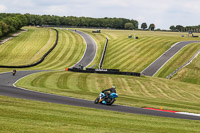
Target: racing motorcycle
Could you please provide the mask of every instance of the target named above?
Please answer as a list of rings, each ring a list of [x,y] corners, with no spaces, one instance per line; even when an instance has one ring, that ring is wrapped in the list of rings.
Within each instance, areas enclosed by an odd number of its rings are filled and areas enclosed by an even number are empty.
[[[107,105],[111,105],[117,100],[115,98],[119,97],[118,96],[118,94],[116,93],[107,93],[107,96],[106,94],[101,92],[99,95],[100,96],[96,98],[94,102],[96,104],[100,103],[103,104]]]

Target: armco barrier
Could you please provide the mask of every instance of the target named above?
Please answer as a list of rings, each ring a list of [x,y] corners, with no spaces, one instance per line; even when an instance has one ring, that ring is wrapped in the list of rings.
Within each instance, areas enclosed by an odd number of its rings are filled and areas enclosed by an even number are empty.
[[[168,76],[165,78],[169,79],[173,77],[176,73],[184,67],[188,65],[200,54],[200,50],[199,49],[197,53],[195,53],[195,54],[191,59],[180,67],[174,71]]]
[[[104,48],[101,59],[99,65],[99,69],[103,68],[102,67],[102,65],[104,60],[107,47],[108,43],[108,39],[106,37],[106,42]]]
[[[0,68],[26,68],[35,66],[39,64],[44,61],[44,60],[48,55],[48,53],[49,55],[51,51],[57,46],[58,40],[58,32],[55,28],[54,30],[55,30],[57,34],[56,41],[52,48],[47,51],[40,60],[32,64],[27,65],[13,66],[8,66],[0,65]]]
[[[69,68],[66,70],[74,72],[89,73],[96,73],[105,74],[109,74],[124,75],[136,76],[140,77],[142,75],[140,73],[132,72],[120,72],[120,70],[118,69],[96,69],[86,68],[86,70],[81,69],[77,68]]]

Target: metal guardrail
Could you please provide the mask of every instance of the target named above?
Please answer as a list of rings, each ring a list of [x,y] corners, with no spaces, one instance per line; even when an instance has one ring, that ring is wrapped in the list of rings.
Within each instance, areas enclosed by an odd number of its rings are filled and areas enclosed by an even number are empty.
[[[175,75],[179,70],[188,65],[200,54],[200,50],[199,49],[197,53],[195,53],[195,54],[190,60],[180,67],[174,71],[168,76],[165,78],[169,79]]]
[[[102,67],[105,56],[106,51],[108,43],[108,39],[106,37],[106,42],[104,48],[101,59],[99,65],[99,69],[103,68]]]

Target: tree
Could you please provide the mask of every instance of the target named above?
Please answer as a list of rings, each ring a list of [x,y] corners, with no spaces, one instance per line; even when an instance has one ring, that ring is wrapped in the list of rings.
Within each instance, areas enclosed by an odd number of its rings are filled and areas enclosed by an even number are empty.
[[[3,34],[1,30],[1,26],[0,28],[0,37],[4,35]]]
[[[27,20],[27,24],[30,25],[34,25],[34,19],[33,15],[31,15],[27,13],[26,15],[25,13],[25,16]]]
[[[138,26],[139,24],[137,20],[133,20],[132,18],[131,23],[133,23],[134,27],[134,29],[138,29]]]
[[[39,15],[34,15],[34,21],[33,22],[35,23],[33,23],[35,26],[40,25],[40,26],[43,25],[43,18]]]
[[[177,25],[176,28],[176,30],[180,31],[178,32],[184,31],[185,28],[181,25]]]
[[[9,29],[8,30],[8,25],[2,21],[0,21],[0,28],[2,36],[8,33]]]
[[[132,23],[125,23],[125,24],[124,28],[130,30],[132,30],[134,27]]]
[[[21,21],[22,25],[22,26],[26,26],[28,22],[26,17],[24,16],[26,15],[18,15],[17,18]]]
[[[155,24],[150,24],[149,29],[149,30],[154,31],[155,27]]]
[[[141,27],[144,31],[147,27],[147,23],[142,23]]]
[[[171,27],[170,25],[170,30],[173,31],[177,30],[176,29],[174,25],[172,25]]]
[[[15,21],[16,20],[11,17],[7,17],[4,19],[3,20],[8,26],[8,32],[10,33],[16,31],[15,26],[17,25]]]

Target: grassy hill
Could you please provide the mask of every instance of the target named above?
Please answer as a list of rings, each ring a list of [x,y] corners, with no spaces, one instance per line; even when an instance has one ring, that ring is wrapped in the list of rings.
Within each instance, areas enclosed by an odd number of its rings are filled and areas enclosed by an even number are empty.
[[[55,94],[74,97],[86,99],[90,100],[94,100],[102,90],[107,88],[114,84],[117,88],[117,92],[119,93],[119,97],[116,104],[126,105],[140,107],[152,107],[159,108],[162,106],[166,109],[170,109],[178,111],[193,112],[200,113],[200,102],[199,104],[200,96],[200,85],[196,85],[170,80],[157,78],[145,77],[124,76],[120,75],[91,74],[82,73],[66,72],[61,71],[59,72],[45,72],[33,74],[26,77],[19,81],[16,85],[25,88],[37,91],[40,91]]]
[[[93,34],[91,29],[80,29],[85,32],[86,32],[92,36],[97,42],[99,47],[102,52],[106,38],[110,39],[109,40],[108,46],[103,66],[103,68],[119,69],[122,71],[129,71],[140,72],[143,70],[161,55],[173,45],[177,42],[183,41],[196,40],[200,40],[197,38],[187,37],[187,33],[175,32],[165,32],[141,31],[119,30],[100,30],[103,32],[99,34]],[[165,78],[171,73],[185,63],[200,49],[200,43],[194,43],[196,44],[191,44],[182,49],[179,53],[166,64],[154,77],[160,77]],[[185,82],[194,83],[200,84],[199,77],[200,73],[199,68],[199,58],[190,65],[190,69],[187,69],[188,72],[184,69],[180,72],[179,76],[172,79],[180,80]],[[134,38],[134,34],[140,38],[138,40],[130,39],[129,40],[128,35],[132,35]],[[96,61],[92,64],[97,64],[99,58],[97,56]],[[181,79],[180,74],[183,75],[183,71],[186,72]],[[200,35],[199,32],[195,34]],[[98,55],[101,55],[100,51]],[[186,37],[181,37],[183,35]],[[189,75],[186,73],[191,73]]]
[[[108,46],[103,66],[103,68],[119,69],[122,71],[129,71],[140,72],[143,70],[163,53],[167,50],[175,43],[181,41],[194,40],[198,40],[198,38],[189,37],[184,33],[142,31],[118,30],[100,30],[103,32],[99,34],[93,34],[92,31],[94,29],[78,29],[87,33],[92,36],[97,43],[98,49],[95,59],[90,66],[97,66],[94,68],[98,68],[99,63],[105,43],[106,38],[110,39],[109,40]],[[35,28],[25,27],[30,30],[0,46],[0,64],[5,65],[21,64],[25,64],[32,63],[38,60],[49,47],[54,43],[55,39],[55,31],[45,28]],[[45,70],[49,69],[54,70],[62,70],[73,65],[80,60],[85,50],[85,43],[83,39],[77,34],[67,30],[63,29],[59,29],[59,38],[58,45],[46,59],[43,63],[37,66],[32,68],[27,68],[32,70],[32,69],[36,70],[41,69]],[[164,78],[192,57],[195,52],[199,49],[200,45],[198,44],[191,44],[183,49],[154,76],[162,77]],[[193,80],[185,75],[183,81],[194,83],[198,83],[198,71],[197,67],[193,67],[197,73],[197,78],[193,75],[194,80]],[[137,40],[128,38],[128,35],[133,35],[140,37]],[[12,69],[1,69],[0,67],[0,71],[9,71]],[[24,51],[18,50],[23,47]],[[184,34],[185,38],[180,36]],[[35,44],[40,44],[38,46]],[[192,69],[187,69],[188,71]]]
[[[179,111],[200,113],[200,85],[195,85],[200,83],[199,60],[199,56],[193,62],[182,70],[170,80],[154,77],[137,77],[117,75],[91,74],[77,73],[60,71],[44,72],[29,75],[18,82],[17,86],[37,91],[92,100],[96,98],[101,90],[109,87],[114,84],[117,88],[119,95],[116,104],[140,107],[150,107],[168,109]],[[0,130],[4,132],[67,132],[92,132],[97,131],[108,132],[106,131],[115,132],[177,132],[199,132],[199,122],[195,121],[156,117],[130,114],[77,107],[24,100],[0,96],[0,125]],[[187,33],[156,32],[146,31],[103,30],[101,34],[92,34],[90,29],[80,29],[91,35],[98,44],[97,58],[90,64],[98,66],[106,38],[108,38],[109,42],[105,60],[102,68],[116,68],[125,71],[133,71],[140,72],[174,44],[175,42],[190,40],[197,40],[197,38],[185,37],[180,36]],[[54,44],[56,31],[46,28],[29,28],[28,32],[24,33],[17,37],[0,46],[0,65],[32,63],[40,58],[47,49]],[[81,36],[73,32],[63,29],[59,29],[59,38],[58,45],[46,59],[43,63],[32,68],[18,70],[62,70],[67,67],[71,66],[80,60],[85,50],[85,43]],[[170,61],[166,65],[156,76],[160,77],[164,77],[187,61],[199,48],[199,44],[193,44],[187,46]],[[127,38],[130,34],[138,36],[138,40]],[[9,71],[13,69],[4,69],[0,68],[0,72]],[[179,81],[192,82],[186,83]]]
[[[25,65],[33,63],[39,60],[44,54],[44,53],[48,51],[50,47],[52,47],[55,42],[56,37],[56,33],[54,30],[45,28],[41,28],[35,29],[37,28],[25,27],[29,30],[26,32],[25,32],[18,36],[12,39],[1,45],[0,46],[0,64],[3,65],[13,65],[11,66],[18,65]]]
[[[167,50],[174,44],[177,42],[181,41],[194,40],[199,40],[196,38],[188,37],[185,35],[187,37],[182,37],[180,36],[187,33],[183,33],[161,32],[146,31],[114,30],[100,30],[103,32],[99,34],[92,34],[91,31],[93,30],[86,30],[82,29],[82,31],[86,32],[91,35],[91,36],[97,40],[102,40],[98,42],[99,46],[103,47],[105,42],[105,38],[108,38],[109,40],[108,46],[103,67],[104,68],[113,68],[120,69],[123,71],[131,71],[140,72]],[[140,38],[137,40],[128,38],[128,34],[134,36],[134,34]]]
[[[177,81],[190,82],[188,83],[199,84],[200,86],[200,54],[196,59],[192,61],[192,63],[187,66],[179,71],[172,79]]]
[[[13,39],[0,46],[0,64],[3,65],[23,65],[30,64],[37,61],[38,60],[45,54],[45,52],[49,50],[55,42],[56,37],[56,33],[54,30],[47,28],[34,28],[24,27],[28,29],[28,31]],[[42,63],[34,67],[28,68],[25,69],[28,70],[63,70],[67,67],[70,67],[79,61],[83,55],[86,47],[85,43],[81,36],[71,31],[68,31],[64,29],[58,29],[59,33],[59,37],[58,44],[54,50],[48,55]],[[3,71],[10,71],[13,69],[6,69],[0,68],[0,72]],[[23,69],[19,69],[17,70],[21,70]]]
[[[57,104],[40,102],[33,101],[0,96],[0,126],[0,132],[12,132],[19,133],[24,132],[35,133],[35,132],[39,133],[60,132],[58,133],[71,132],[105,132],[131,132],[138,133],[145,132],[169,133],[180,133],[189,132],[191,133],[200,132],[199,125],[199,121],[177,119],[157,117],[141,115],[130,114],[110,111],[93,109],[66,105]]]
[[[169,75],[175,70],[184,64],[191,59],[194,54],[200,49],[200,43],[192,43],[194,44],[189,44],[189,45],[185,47],[176,55],[159,71],[157,73],[155,76],[166,78]],[[197,72],[196,76],[193,76],[194,79],[198,79],[199,78],[198,74],[200,71],[198,71],[198,68],[193,67],[192,71],[193,70]],[[189,66],[195,66],[195,64],[198,65],[197,61],[196,64],[194,61],[194,63]],[[184,73],[187,71],[182,72],[180,73]],[[196,60],[199,60],[197,57]]]
[[[64,70],[65,68],[73,66],[76,63],[81,59],[83,55],[86,48],[86,45],[82,37],[76,33],[63,29],[58,29],[59,33],[59,38],[57,47],[50,53],[47,57],[44,62],[43,62],[37,66],[32,68],[32,69],[47,70]]]

